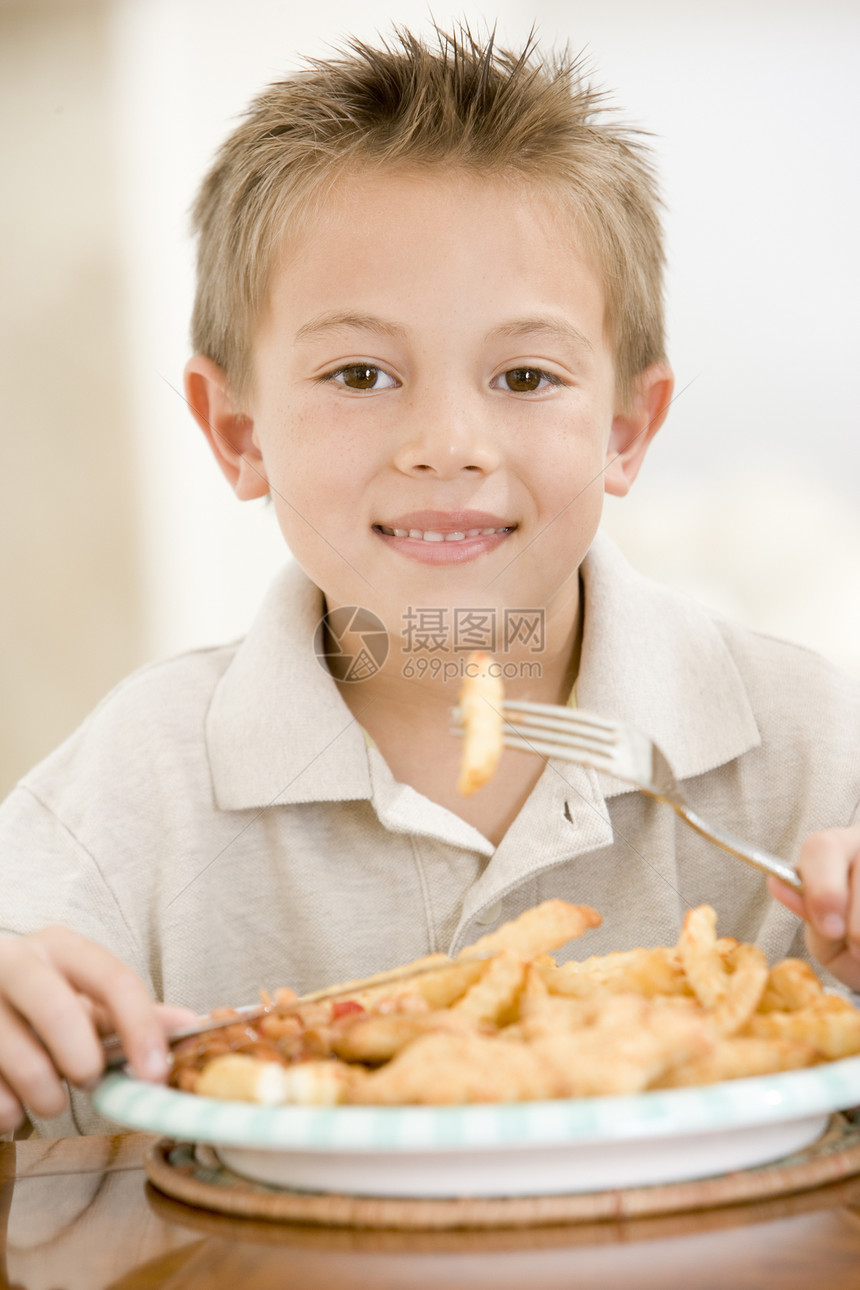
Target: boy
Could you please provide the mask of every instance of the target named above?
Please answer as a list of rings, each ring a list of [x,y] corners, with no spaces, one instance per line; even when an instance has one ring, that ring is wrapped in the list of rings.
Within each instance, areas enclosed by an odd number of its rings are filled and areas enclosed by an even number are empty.
[[[605,922],[581,944],[584,955],[674,940],[686,907],[707,900],[718,909],[721,933],[759,942],[773,956],[802,952],[802,924],[767,894],[761,875],[724,856],[647,798],[587,770],[508,751],[492,784],[470,800],[455,793],[460,746],[447,732],[467,648],[494,648],[512,696],[580,705],[629,720],[659,742],[701,813],[801,864],[807,902],[780,888],[772,894],[809,919],[809,950],[845,984],[860,988],[860,919],[850,875],[860,847],[860,687],[801,650],[755,637],[638,578],[597,534],[603,493],[626,494],[671,403],[672,378],[663,349],[660,232],[651,167],[639,141],[606,121],[572,65],[552,66],[445,35],[435,51],[403,32],[389,48],[362,47],[268,89],[222,149],[198,197],[199,283],[186,385],[189,404],[238,498],[270,496],[295,562],[275,584],[245,642],[144,669],[107,698],[78,733],[18,786],[1,814],[3,894],[0,949],[0,1129],[30,1119],[52,1135],[99,1126],[78,1093],[68,1113],[60,1077],[82,1087],[101,1071],[96,1030],[119,1028],[138,1075],[165,1076],[164,1031],[186,1014],[151,998],[201,1011],[285,983],[301,991],[461,944],[551,894],[594,905]]]

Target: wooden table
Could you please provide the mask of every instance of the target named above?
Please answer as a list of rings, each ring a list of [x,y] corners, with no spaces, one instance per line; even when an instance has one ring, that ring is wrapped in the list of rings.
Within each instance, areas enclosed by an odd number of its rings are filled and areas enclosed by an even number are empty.
[[[290,1226],[229,1219],[171,1201],[147,1185],[141,1158],[151,1139],[142,1134],[121,1135],[0,1145],[0,1285],[29,1290],[147,1290],[151,1287],[187,1290],[283,1290],[442,1290],[570,1290],[571,1286],[607,1290],[796,1290],[800,1287],[846,1290],[860,1289],[860,1177],[811,1192],[752,1205],[655,1219],[527,1230],[435,1233],[368,1232]]]

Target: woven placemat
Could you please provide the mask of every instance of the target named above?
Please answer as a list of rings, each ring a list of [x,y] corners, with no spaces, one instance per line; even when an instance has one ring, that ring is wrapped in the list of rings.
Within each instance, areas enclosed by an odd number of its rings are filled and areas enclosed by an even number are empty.
[[[835,1114],[823,1136],[804,1150],[764,1166],[681,1183],[565,1195],[496,1198],[464,1197],[437,1199],[351,1196],[334,1193],[310,1193],[277,1188],[243,1179],[223,1166],[211,1148],[162,1138],[149,1149],[144,1162],[148,1178],[158,1190],[186,1204],[246,1218],[341,1227],[410,1230],[525,1227],[625,1219],[725,1206],[805,1191],[860,1173],[860,1125]]]

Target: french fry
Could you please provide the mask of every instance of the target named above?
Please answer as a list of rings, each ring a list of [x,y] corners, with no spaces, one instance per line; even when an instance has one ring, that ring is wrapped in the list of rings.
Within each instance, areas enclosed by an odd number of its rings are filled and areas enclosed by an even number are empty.
[[[688,981],[696,996],[705,1007],[714,1007],[726,994],[728,987],[727,974],[723,958],[718,949],[715,930],[716,924],[716,912],[709,906],[701,906],[686,912],[677,948]]]
[[[407,997],[415,997],[423,999],[431,1009],[446,1008],[463,995],[470,986],[480,979],[487,967],[486,961],[472,962],[465,961],[458,963],[453,961],[450,968],[387,986],[374,987],[350,997],[370,1009],[382,1000],[395,1000]],[[447,956],[439,955],[429,957],[443,959]],[[418,960],[418,963],[429,962],[429,960]]]
[[[459,705],[463,728],[463,743],[458,790],[464,796],[470,795],[489,781],[497,768],[503,749],[503,719],[502,715],[503,687],[499,668],[489,654],[477,652],[470,655],[467,660],[464,679],[459,696]]]
[[[195,1091],[201,1095],[228,1100],[249,1101],[269,1106],[293,1103],[332,1106],[344,1100],[349,1076],[348,1068],[332,1061],[301,1063],[287,1067],[238,1053],[229,1053],[216,1058],[200,1073]]]
[[[451,1011],[485,1024],[502,1025],[515,1015],[517,999],[523,987],[527,965],[508,951],[502,951],[495,959],[491,960],[484,974],[459,1000],[452,1005]]]
[[[540,1005],[550,994],[547,982],[547,975],[558,968],[554,961],[546,955],[542,955],[527,964],[522,990],[520,996],[520,1012]]]
[[[370,1074],[355,1087],[353,1100],[360,1104],[393,1105],[408,1103],[435,1105],[475,1102],[503,1102],[549,1098],[563,1096],[563,1082],[555,1069],[543,1060],[540,1054],[524,1044],[506,1043],[499,1038],[476,1035],[458,1036],[439,1033],[422,1037],[401,1051],[389,1064]]]
[[[593,1024],[595,1014],[591,999],[579,999],[547,994],[541,997],[535,993],[523,991],[520,997],[520,1015],[515,1030],[515,1036],[529,1043],[554,1035],[578,1032]]]
[[[646,1089],[673,1064],[701,1056],[710,1051],[713,1041],[701,1017],[682,1010],[655,1008],[643,1000],[644,1007],[634,1026],[631,1016],[618,1016],[614,1022],[595,1026],[576,1032],[542,1037],[532,1044],[532,1049],[564,1078],[565,1095],[573,1097],[635,1093]]]
[[[572,960],[560,966],[539,969],[548,989],[552,993],[577,997],[588,997],[595,994],[638,992],[648,997],[690,993],[690,988],[678,957],[673,949],[658,947],[654,949],[637,949],[579,961]]]
[[[590,928],[599,926],[602,921],[599,914],[590,907],[575,905],[556,898],[541,903],[467,947],[457,956],[458,960],[477,954],[489,954],[505,950],[522,959],[529,961],[542,954],[565,945],[570,940],[578,937]]]
[[[805,1042],[742,1036],[720,1041],[709,1053],[675,1065],[656,1081],[654,1087],[667,1088],[709,1084],[721,1081],[772,1073],[809,1066],[816,1062],[820,1055],[813,1046]]]
[[[833,1060],[860,1053],[860,1013],[848,1001],[837,996],[823,995],[821,999],[799,1010],[788,1012],[773,1011],[766,1014],[756,1014],[747,1022],[746,1033],[758,1037],[791,1040],[812,1044],[826,1059]]]
[[[520,1017],[517,1030],[526,1042],[532,1043],[559,1035],[581,1033],[595,1025],[599,1019],[611,1026],[620,1020],[629,1025],[639,1025],[646,1005],[641,996],[614,996],[611,1000],[598,1000],[594,997],[582,998],[559,996],[547,993],[542,997],[535,993],[528,995],[524,992],[520,1000]]]
[[[332,1049],[337,1056],[347,1062],[357,1062],[375,1066],[390,1060],[409,1043],[428,1033],[441,1032],[464,1035],[478,1032],[478,1026],[472,1018],[454,1007],[425,1013],[373,1015],[358,1021],[333,1039]]]
[[[764,1013],[775,1011],[796,1011],[816,1002],[823,997],[823,988],[810,965],[801,960],[788,958],[778,962],[770,972],[766,986],[757,1011]]]
[[[732,970],[727,976],[725,992],[714,1007],[707,1012],[708,1021],[718,1035],[727,1037],[739,1031],[749,1019],[759,1004],[768,978],[768,967],[764,953],[756,946],[748,944],[738,944],[731,952],[727,961]]]

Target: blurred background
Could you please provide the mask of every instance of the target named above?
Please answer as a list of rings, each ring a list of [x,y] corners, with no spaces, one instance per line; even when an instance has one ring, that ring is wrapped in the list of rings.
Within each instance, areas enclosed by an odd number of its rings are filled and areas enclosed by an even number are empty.
[[[368,39],[394,21],[428,33],[431,7],[422,0],[319,0],[311,6],[277,0],[0,0],[0,173],[2,177],[2,472],[0,599],[0,792],[67,735],[121,676],[150,660],[242,635],[285,552],[270,509],[234,501],[180,395],[193,287],[187,207],[215,148],[257,90],[351,32]],[[520,43],[534,22],[543,42],[585,51],[597,82],[613,90],[626,120],[653,132],[668,208],[670,351],[681,391],[630,498],[609,504],[604,524],[639,568],[764,631],[806,644],[860,675],[860,445],[857,386],[860,192],[856,145],[860,114],[860,11],[854,0],[551,0],[433,2],[436,22],[497,23],[500,40]]]

